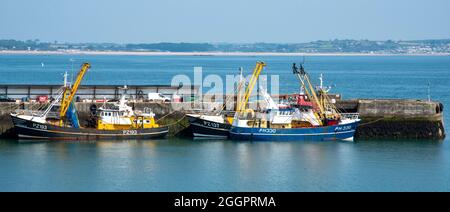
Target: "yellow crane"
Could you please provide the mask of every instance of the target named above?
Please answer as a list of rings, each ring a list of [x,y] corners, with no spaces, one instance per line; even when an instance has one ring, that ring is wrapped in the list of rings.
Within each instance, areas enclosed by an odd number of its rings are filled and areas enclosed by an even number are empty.
[[[91,66],[89,63],[84,63],[81,68],[77,76],[75,83],[70,87],[66,85],[65,84],[65,89],[62,98],[61,102],[60,115],[60,123],[61,127],[63,125],[63,121],[65,118],[69,107],[72,101],[85,74]]]
[[[245,99],[243,101],[239,101],[239,103],[236,110],[238,113],[243,112],[244,112],[247,104],[258,79],[260,74],[262,70],[266,65],[264,62],[257,62],[256,67],[255,67],[251,78],[245,92],[243,97],[241,98]]]

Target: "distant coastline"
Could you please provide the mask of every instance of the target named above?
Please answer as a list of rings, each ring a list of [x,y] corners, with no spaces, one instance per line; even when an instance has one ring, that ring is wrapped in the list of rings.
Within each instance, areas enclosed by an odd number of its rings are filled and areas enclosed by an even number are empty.
[[[16,50],[0,50],[0,55],[111,55],[134,56],[450,56],[450,53],[382,53],[343,53],[339,52],[335,53],[304,53],[300,52],[296,53],[292,52],[287,53],[271,52],[161,52],[139,51],[80,51],[76,50],[58,51],[38,51]]]
[[[170,43],[166,42],[156,43],[130,43],[126,44],[110,43],[60,43],[56,41],[52,42],[41,42],[39,39],[22,41],[10,39],[0,39],[0,53],[7,54],[78,54],[101,55],[172,55],[195,56],[300,56],[304,55],[311,56],[387,56],[410,55],[431,56],[442,55],[446,56],[450,54],[450,39],[425,40],[407,41],[395,41],[391,40],[381,41],[359,40],[339,40],[315,41],[304,43]]]

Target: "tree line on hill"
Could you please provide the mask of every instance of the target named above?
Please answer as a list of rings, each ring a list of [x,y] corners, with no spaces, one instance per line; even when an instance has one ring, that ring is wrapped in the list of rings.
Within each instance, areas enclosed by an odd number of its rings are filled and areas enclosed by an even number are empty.
[[[450,39],[432,40],[404,41],[394,41],[390,40],[384,41],[356,40],[322,40],[304,43],[288,43],[284,44],[278,43],[191,43],[168,43],[170,42],[158,43],[126,44],[104,43],[73,43],[41,42],[39,39],[22,41],[10,39],[0,39],[0,50],[17,50],[40,51],[58,51],[69,50],[92,51],[121,51],[144,52],[259,52],[292,53],[298,52],[311,53],[407,53],[450,53]]]

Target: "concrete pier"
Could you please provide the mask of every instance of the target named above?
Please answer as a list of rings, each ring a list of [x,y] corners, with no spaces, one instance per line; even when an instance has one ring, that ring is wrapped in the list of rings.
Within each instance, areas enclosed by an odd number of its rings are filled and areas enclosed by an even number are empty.
[[[444,139],[445,133],[443,119],[443,105],[438,102],[432,102],[416,100],[383,99],[357,99],[355,100],[339,100],[336,104],[337,108],[343,112],[358,112],[362,121],[355,135],[356,139]],[[144,110],[144,108],[149,108],[155,113],[161,124],[170,125],[171,134],[172,136],[180,133],[188,127],[188,123],[184,116],[187,113],[194,113],[204,111],[210,111],[221,107],[221,103],[200,103],[196,102],[166,103],[137,102],[129,104],[139,110]],[[17,109],[37,109],[46,105],[36,103],[0,103],[0,136],[7,137],[12,136],[12,123],[10,119],[9,114]],[[89,108],[93,103],[77,102],[76,105],[81,120],[86,120],[89,115]],[[99,107],[102,103],[95,103]]]
[[[336,104],[339,109],[346,112],[358,112],[362,121],[357,130],[355,137],[359,139],[441,139],[445,138],[445,132],[443,118],[443,105],[438,102],[432,102],[417,100],[381,99],[360,99],[358,100],[341,100]]]

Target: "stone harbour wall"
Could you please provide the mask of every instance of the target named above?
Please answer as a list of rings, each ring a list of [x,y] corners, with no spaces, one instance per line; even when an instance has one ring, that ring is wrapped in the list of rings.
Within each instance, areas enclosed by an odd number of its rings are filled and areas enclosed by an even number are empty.
[[[390,99],[356,99],[354,100],[341,100],[336,103],[336,107],[343,112],[351,113],[358,112],[362,121],[355,135],[356,139],[441,139],[445,138],[445,130],[443,120],[443,105],[438,102],[433,102],[414,100]],[[189,125],[184,115],[188,113],[199,113],[207,111],[219,110],[223,105],[219,103],[195,103],[191,102],[173,103],[136,102],[128,104],[141,111],[151,109],[156,115],[156,117],[160,124],[169,125],[172,136],[184,133],[189,130]],[[18,109],[31,109],[35,110],[47,106],[39,103],[0,103],[0,137],[11,137],[14,135],[12,130],[13,126],[9,114]],[[98,108],[104,103],[94,103],[78,102],[76,105],[79,115],[81,124],[85,126],[90,113],[90,108],[92,104],[96,104]]]

